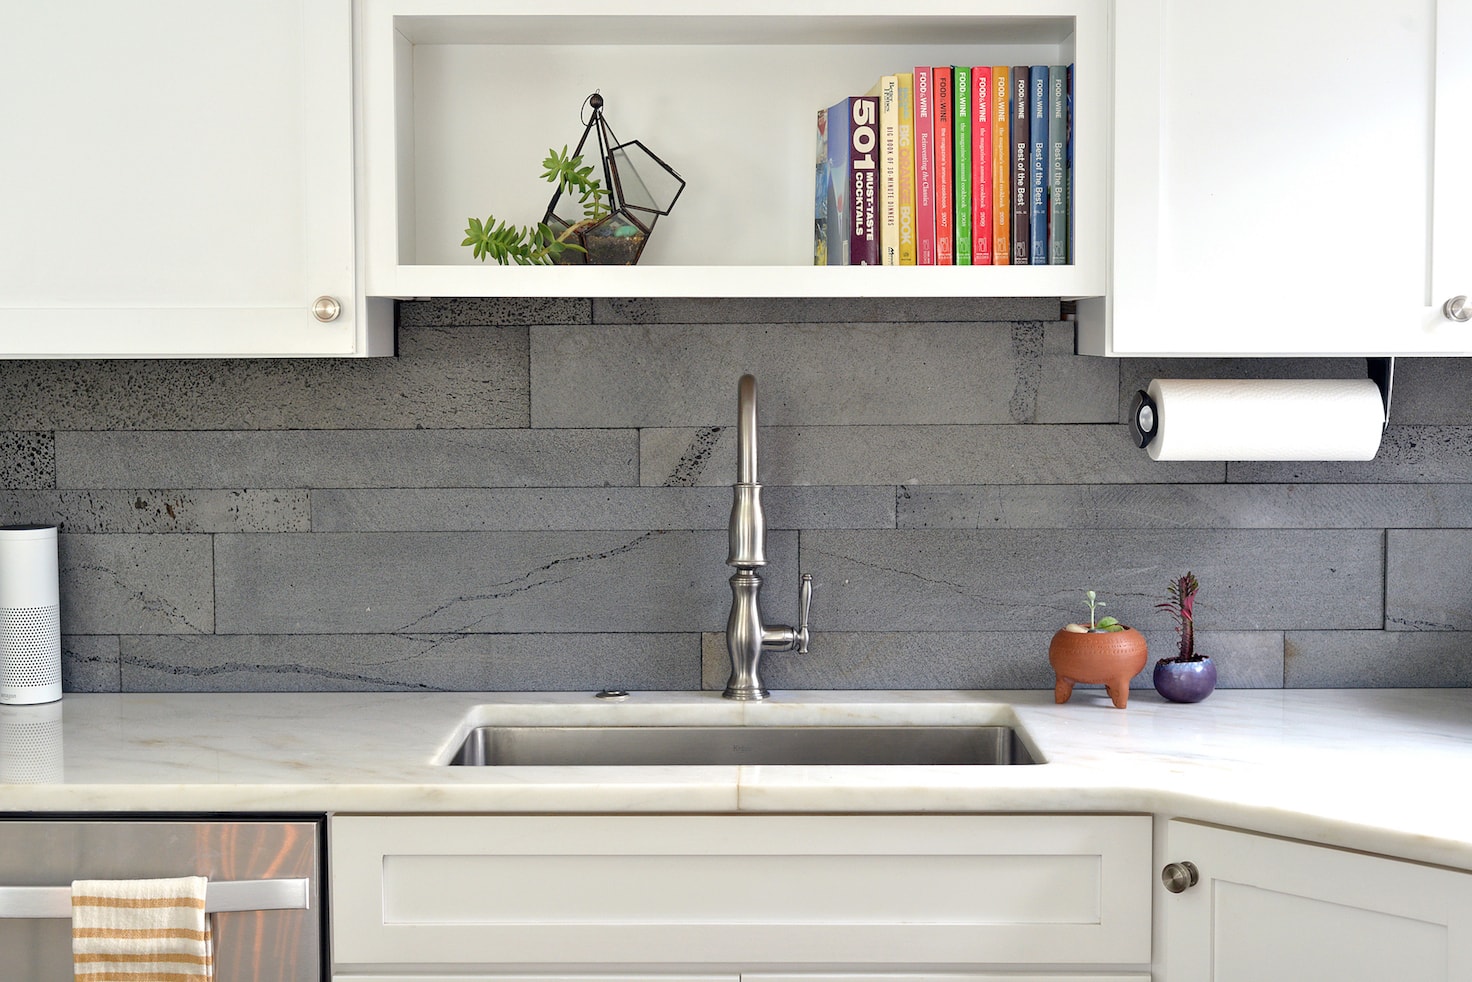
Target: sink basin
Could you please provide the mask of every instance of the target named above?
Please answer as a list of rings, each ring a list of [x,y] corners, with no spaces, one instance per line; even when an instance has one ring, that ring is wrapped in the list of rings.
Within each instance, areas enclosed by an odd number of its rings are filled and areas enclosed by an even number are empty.
[[[1003,725],[835,726],[540,726],[483,725],[474,728],[449,762],[453,765],[517,766],[804,765],[974,765],[1033,764],[1039,762],[1014,727]]]

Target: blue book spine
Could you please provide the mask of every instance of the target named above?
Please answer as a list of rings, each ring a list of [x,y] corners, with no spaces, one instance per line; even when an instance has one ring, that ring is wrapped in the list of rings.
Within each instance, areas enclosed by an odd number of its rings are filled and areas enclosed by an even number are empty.
[[[1030,221],[1029,252],[1031,264],[1048,265],[1048,240],[1047,157],[1049,124],[1048,65],[1030,67],[1028,116],[1030,121],[1029,176],[1029,217]]]
[[[848,265],[851,251],[851,218],[849,210],[849,196],[850,126],[849,103],[847,98],[826,111],[827,144],[826,223],[827,240],[826,265]]]

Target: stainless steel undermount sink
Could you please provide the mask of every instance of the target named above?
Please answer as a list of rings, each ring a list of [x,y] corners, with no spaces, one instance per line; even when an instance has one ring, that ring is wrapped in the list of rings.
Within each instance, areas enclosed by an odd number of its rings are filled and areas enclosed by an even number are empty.
[[[1005,725],[699,726],[641,726],[617,725],[556,726],[486,725],[474,727],[449,762],[453,765],[512,766],[809,765],[973,765],[1032,764],[1040,762],[1015,727]]]

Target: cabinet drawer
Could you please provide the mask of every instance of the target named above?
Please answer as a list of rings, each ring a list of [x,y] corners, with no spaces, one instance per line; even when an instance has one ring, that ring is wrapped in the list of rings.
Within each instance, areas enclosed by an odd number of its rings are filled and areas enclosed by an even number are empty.
[[[1150,959],[1151,820],[1143,816],[753,816],[337,817],[331,825],[334,943],[338,964],[373,963],[600,966],[678,964],[737,965],[1146,964]]]

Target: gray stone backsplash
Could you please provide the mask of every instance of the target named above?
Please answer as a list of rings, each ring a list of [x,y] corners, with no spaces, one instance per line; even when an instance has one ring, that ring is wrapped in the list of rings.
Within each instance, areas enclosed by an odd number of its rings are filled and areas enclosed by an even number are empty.
[[[1144,631],[1155,657],[1172,653],[1175,638],[1159,603],[1170,579],[1189,569],[1200,577],[1200,648],[1216,656],[1223,687],[1467,686],[1472,674],[1472,401],[1472,362],[1462,359],[1398,359],[1390,425],[1377,460],[1362,463],[1156,462],[1131,445],[1124,417],[1132,393],[1154,377],[1342,377],[1365,371],[1358,359],[1101,359],[1076,356],[1056,300],[813,300],[488,299],[402,302],[397,357],[387,359],[0,361],[0,522],[60,525],[65,685],[69,691],[550,690],[721,688],[725,683],[726,529],[734,467],[735,382],[743,371],[757,375],[770,560],[762,602],[769,620],[791,622],[800,571],[815,576],[811,653],[766,655],[763,674],[774,688],[1051,688],[1046,643],[1060,624],[1084,617],[1083,590],[1098,589],[1112,614]]]

